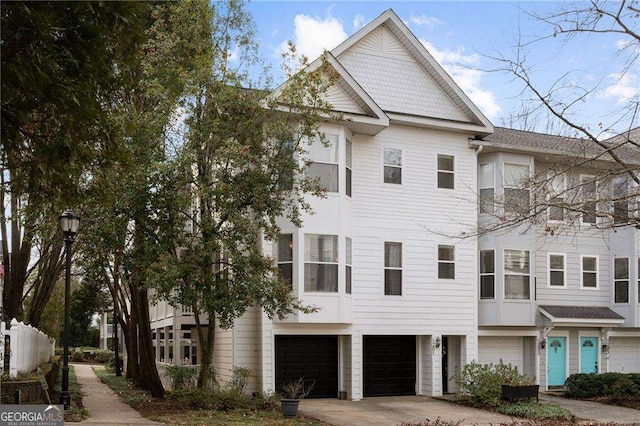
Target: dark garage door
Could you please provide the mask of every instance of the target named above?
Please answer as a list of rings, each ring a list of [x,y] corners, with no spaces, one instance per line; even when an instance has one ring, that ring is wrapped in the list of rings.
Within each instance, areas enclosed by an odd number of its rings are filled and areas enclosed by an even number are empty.
[[[416,336],[364,336],[364,396],[415,395],[416,369]]]
[[[304,378],[305,386],[315,382],[314,386],[308,397],[316,397],[337,398],[338,394],[338,341],[337,336],[313,335],[296,336],[278,335],[275,338],[275,352],[276,368],[275,381],[276,391],[281,391],[284,383],[297,381],[300,377]]]

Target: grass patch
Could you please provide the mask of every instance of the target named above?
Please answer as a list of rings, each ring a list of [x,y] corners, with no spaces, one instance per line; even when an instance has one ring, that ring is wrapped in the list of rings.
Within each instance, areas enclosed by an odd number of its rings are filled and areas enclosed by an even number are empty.
[[[185,426],[189,426],[232,425],[264,425],[268,426],[287,425],[306,425],[319,426],[326,425],[326,423],[311,419],[302,417],[291,419],[284,419],[281,413],[277,412],[244,410],[240,409],[229,411],[215,411],[211,410],[203,411],[187,411],[170,415],[152,416],[149,419],[167,424]]]
[[[565,408],[553,403],[541,403],[530,401],[521,401],[514,403],[501,403],[496,409],[496,411],[502,414],[530,419],[541,420],[551,420],[555,419],[564,420],[573,420],[573,414]]]
[[[150,392],[136,388],[131,381],[122,376],[115,376],[115,373],[104,368],[94,368],[94,372],[99,379],[108,386],[127,404],[132,405],[151,402],[153,399]]]
[[[69,393],[71,401],[70,408],[64,411],[64,422],[79,422],[88,418],[89,414],[88,410],[82,406],[82,393],[77,381],[77,377],[73,366],[69,364]],[[62,375],[62,368],[59,368],[58,377],[55,385],[50,394],[51,402],[57,405],[61,391]]]

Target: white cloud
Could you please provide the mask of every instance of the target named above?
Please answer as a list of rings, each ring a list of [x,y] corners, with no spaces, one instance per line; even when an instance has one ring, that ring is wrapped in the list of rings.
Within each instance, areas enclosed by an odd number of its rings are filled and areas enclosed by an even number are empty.
[[[329,15],[325,19],[316,18],[303,14],[299,14],[294,18],[295,34],[295,38],[293,41],[297,48],[297,52],[306,56],[312,61],[321,55],[324,49],[331,50],[347,38],[347,34],[344,30],[342,22],[335,18]],[[287,50],[287,42],[285,41],[278,46],[276,53],[281,54]]]
[[[446,50],[439,50],[429,42],[421,39],[420,41],[436,60],[440,63],[466,95],[470,98],[487,117],[492,120],[496,118],[502,109],[496,100],[493,92],[482,87],[482,79],[484,72],[474,68],[480,64],[480,58],[479,54],[464,55],[464,48],[460,47],[456,51]]]
[[[613,84],[605,88],[605,89],[601,96],[603,98],[614,98],[617,104],[628,102],[639,94],[640,82],[637,75],[630,72],[623,74],[612,74],[608,76],[616,81]]]
[[[366,19],[363,15],[359,14],[354,17],[353,23],[353,27],[354,31],[356,31],[363,27],[366,23]]]
[[[622,50],[626,48],[632,44],[631,40],[621,39],[616,42],[616,47],[618,50]]]
[[[443,24],[443,22],[437,18],[428,16],[424,14],[418,16],[411,14],[409,21],[414,24],[418,26],[423,26],[432,31],[439,25]]]

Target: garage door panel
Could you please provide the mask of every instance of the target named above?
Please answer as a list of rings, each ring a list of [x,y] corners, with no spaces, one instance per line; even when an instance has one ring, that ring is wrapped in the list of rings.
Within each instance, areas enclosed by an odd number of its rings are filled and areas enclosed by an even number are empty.
[[[313,389],[308,397],[328,397],[335,398],[338,394],[338,343],[337,336],[315,335],[279,335],[275,337],[276,359],[276,391],[282,391],[282,386],[289,382],[294,382],[303,377],[305,386],[309,386],[314,383]]]
[[[479,364],[499,363],[500,359],[506,364],[510,363],[518,368],[519,371],[523,371],[523,337],[493,336],[491,337],[480,337],[478,342],[479,346]]]
[[[609,355],[609,370],[613,372],[630,373],[640,373],[640,338],[636,337],[622,338],[624,337],[611,337],[609,340],[609,346],[610,350]]]
[[[364,396],[415,395],[416,367],[416,349],[415,336],[364,336]]]

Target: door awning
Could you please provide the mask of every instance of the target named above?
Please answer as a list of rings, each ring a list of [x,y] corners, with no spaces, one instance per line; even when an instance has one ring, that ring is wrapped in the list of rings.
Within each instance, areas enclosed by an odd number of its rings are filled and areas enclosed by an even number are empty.
[[[625,322],[625,318],[608,307],[582,306],[564,306],[542,305],[539,308],[540,313],[551,321],[554,326],[564,325],[567,326],[579,326],[590,325],[600,327],[614,327]]]

